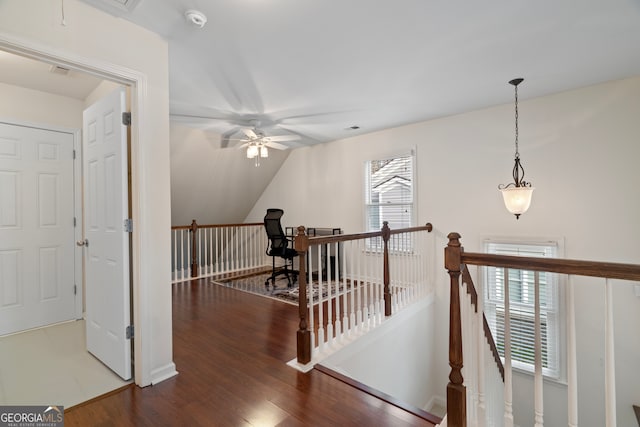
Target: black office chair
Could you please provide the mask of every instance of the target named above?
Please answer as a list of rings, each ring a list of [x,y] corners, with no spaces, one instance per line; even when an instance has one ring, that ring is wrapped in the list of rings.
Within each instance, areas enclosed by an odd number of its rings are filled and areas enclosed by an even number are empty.
[[[296,283],[298,272],[293,270],[293,259],[298,255],[296,250],[289,247],[290,240],[286,236],[281,225],[280,220],[284,212],[282,209],[268,209],[264,219],[264,223],[266,232],[269,239],[269,243],[267,247],[266,254],[272,257],[272,275],[265,281],[265,285],[268,290],[270,279],[274,289],[276,288],[275,284],[276,276],[281,275],[286,275],[288,282],[288,287],[292,287],[292,283]],[[276,256],[282,258],[285,262],[284,267],[280,267],[276,268],[275,261]]]

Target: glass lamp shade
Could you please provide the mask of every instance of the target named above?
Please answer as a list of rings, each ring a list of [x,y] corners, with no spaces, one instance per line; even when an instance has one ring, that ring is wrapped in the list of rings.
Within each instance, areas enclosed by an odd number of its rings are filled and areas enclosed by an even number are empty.
[[[257,157],[259,153],[258,151],[258,147],[255,145],[249,145],[247,148],[247,158],[251,159]]]
[[[265,158],[269,157],[268,156],[268,150],[266,146],[262,145],[260,148],[260,157]]]
[[[532,195],[534,188],[532,187],[511,187],[500,189],[502,193],[505,205],[508,211],[513,214],[518,218],[520,214],[522,214],[526,212],[530,206]]]

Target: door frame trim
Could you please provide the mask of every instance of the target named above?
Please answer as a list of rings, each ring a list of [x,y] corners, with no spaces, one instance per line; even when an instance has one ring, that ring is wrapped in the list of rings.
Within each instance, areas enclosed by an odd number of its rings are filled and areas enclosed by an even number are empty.
[[[122,66],[56,49],[27,40],[10,36],[0,32],[0,49],[23,56],[91,74],[98,77],[130,87],[132,121],[131,128],[131,206],[134,223],[139,223],[142,208],[140,189],[140,177],[144,175],[140,152],[140,145],[143,140],[146,120],[145,106],[147,102],[148,78],[146,74]],[[161,381],[160,375],[152,373],[151,330],[150,309],[148,301],[152,290],[150,285],[141,279],[141,255],[140,250],[142,238],[140,226],[132,228],[132,250],[130,254],[132,269],[132,296],[133,322],[136,326],[136,338],[134,342],[134,378],[137,385],[144,386]],[[175,366],[172,362],[170,372],[162,372],[162,378],[176,375]]]

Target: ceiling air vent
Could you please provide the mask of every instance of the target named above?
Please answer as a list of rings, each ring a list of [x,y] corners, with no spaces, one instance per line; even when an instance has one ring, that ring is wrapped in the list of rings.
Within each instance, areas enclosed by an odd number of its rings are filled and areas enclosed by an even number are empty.
[[[116,16],[122,16],[133,11],[134,8],[136,7],[140,0],[82,0],[84,2],[104,11]]]
[[[68,74],[70,70],[67,68],[57,65],[52,65],[49,70],[51,73],[55,74],[64,75],[68,75]]]

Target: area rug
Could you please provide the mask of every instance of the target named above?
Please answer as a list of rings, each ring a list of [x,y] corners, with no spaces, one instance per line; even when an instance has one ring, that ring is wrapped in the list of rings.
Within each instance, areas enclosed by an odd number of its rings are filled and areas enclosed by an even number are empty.
[[[292,287],[288,287],[288,282],[286,277],[277,278],[275,285],[275,289],[271,284],[267,290],[265,282],[271,274],[267,273],[252,276],[234,279],[226,279],[211,282],[214,284],[274,299],[298,306],[299,290],[297,281]],[[342,292],[344,288],[344,283],[340,282],[337,287],[334,282],[329,287],[325,281],[322,285],[322,295],[323,299],[327,297],[330,291],[332,295]],[[318,301],[320,295],[318,282],[314,281],[311,285],[313,292],[314,303]],[[345,286],[350,287],[349,280]]]

